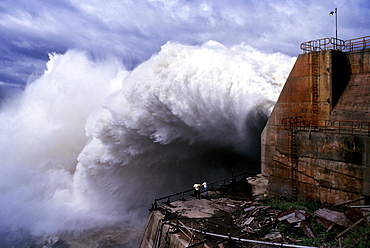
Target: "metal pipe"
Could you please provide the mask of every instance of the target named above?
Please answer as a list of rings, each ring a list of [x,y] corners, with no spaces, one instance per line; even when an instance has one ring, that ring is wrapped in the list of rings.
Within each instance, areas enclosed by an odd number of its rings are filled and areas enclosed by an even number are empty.
[[[216,237],[225,238],[230,238],[233,240],[244,242],[260,244],[266,245],[270,245],[282,247],[302,248],[319,248],[317,247],[304,246],[289,244],[278,243],[262,241],[246,239],[242,239],[237,237],[233,237],[225,235],[218,234],[209,232],[205,232],[200,230],[189,227],[187,227],[183,225],[182,227],[186,228],[186,229],[201,233],[201,234],[208,235]]]
[[[162,223],[158,226],[157,231],[158,229],[158,234],[156,242],[156,248],[159,248],[160,246],[161,239],[163,227],[165,223],[163,220],[163,218],[160,223]]]

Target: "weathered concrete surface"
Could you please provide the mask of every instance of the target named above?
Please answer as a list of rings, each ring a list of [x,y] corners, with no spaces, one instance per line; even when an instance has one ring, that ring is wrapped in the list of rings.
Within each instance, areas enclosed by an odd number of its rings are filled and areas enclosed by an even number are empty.
[[[298,190],[297,200],[317,199],[330,203],[337,203],[370,195],[370,139],[368,131],[370,116],[370,49],[346,53],[330,50],[299,55],[295,64],[261,136],[261,146],[262,173],[269,178],[268,190],[270,195],[281,196],[292,198],[296,192],[294,188]],[[349,128],[359,126],[363,127],[354,130]],[[330,123],[330,127],[324,126]]]
[[[350,80],[342,96],[341,96],[330,117],[333,120],[353,120],[364,121],[362,120],[370,121],[370,111],[369,107],[370,103],[370,49],[367,50],[363,50],[351,52],[348,53],[347,56],[350,67],[351,73]]]
[[[185,201],[177,201],[170,204],[175,208],[177,213],[181,216],[189,218],[210,218],[218,210],[210,205],[210,201],[205,199],[199,199],[191,198]]]
[[[209,200],[205,199],[199,199],[191,198],[184,201],[176,201],[171,203],[171,209],[177,213],[180,217],[191,218],[208,218],[212,217],[217,209],[211,206]],[[140,248],[147,248],[156,247],[157,243],[160,242],[163,244],[167,232],[169,231],[170,225],[167,225],[164,219],[165,216],[159,211],[151,211],[142,240]],[[189,240],[180,233],[173,233],[167,237],[170,239],[168,241],[169,247],[177,247],[175,248],[187,247],[189,244]],[[204,245],[203,247],[209,247]]]
[[[312,58],[311,54],[300,54],[286,82],[273,111],[261,135],[261,151],[262,171],[264,175],[271,175],[272,163],[279,134],[282,129],[282,122],[284,118],[299,117],[310,120],[314,118],[312,99],[312,84],[313,80],[312,69]],[[331,98],[331,77],[332,71],[330,68],[332,51],[324,51],[319,53],[319,74],[321,74],[319,78],[320,83],[318,105],[320,105],[320,109],[318,115],[321,119],[325,119],[329,118],[331,107],[330,102],[326,100]],[[287,142],[286,138],[282,137],[286,142]]]
[[[296,179],[299,185],[299,194],[298,199],[303,200],[318,199],[332,203],[338,203],[354,199],[359,198],[363,195],[370,195],[366,190],[369,187],[364,184],[369,181],[364,175],[367,165],[362,166],[370,148],[370,137],[364,136],[343,135],[337,134],[320,132],[310,133],[307,131],[299,131],[296,136],[298,163]],[[289,156],[287,152],[286,144],[280,144],[284,142],[278,142],[275,156],[274,157],[274,175],[269,183],[269,188],[271,193],[271,185],[275,185],[274,193],[279,195],[288,196],[291,189],[290,181],[292,176]]]
[[[168,233],[171,226],[166,224],[164,220],[164,215],[159,211],[152,211],[150,214],[142,240],[141,245],[140,243],[140,248],[151,248],[158,247],[157,244],[162,244],[168,242],[168,247],[175,247],[184,248],[188,246],[188,242],[179,236],[179,234],[165,235]],[[168,241],[165,240],[168,236]]]

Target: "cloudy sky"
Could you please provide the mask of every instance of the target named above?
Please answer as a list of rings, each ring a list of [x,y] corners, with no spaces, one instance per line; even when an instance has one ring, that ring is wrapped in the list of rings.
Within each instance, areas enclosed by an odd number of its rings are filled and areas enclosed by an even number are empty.
[[[168,40],[193,45],[201,44],[209,40],[215,40],[227,46],[244,43],[266,53],[279,52],[294,56],[300,54],[299,46],[302,42],[319,38],[335,36],[335,17],[328,16],[330,11],[338,7],[338,36],[343,40],[370,35],[370,1],[366,0],[210,0],[31,0],[0,0],[0,85],[22,85],[44,71],[49,52],[65,53],[68,49],[75,48],[90,52],[92,58],[111,56],[116,56],[124,62],[128,69],[132,69],[158,51]]]

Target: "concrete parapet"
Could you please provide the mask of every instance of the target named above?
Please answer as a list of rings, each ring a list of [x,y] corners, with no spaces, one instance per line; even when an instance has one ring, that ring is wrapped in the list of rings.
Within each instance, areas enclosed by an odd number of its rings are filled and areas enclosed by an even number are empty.
[[[164,215],[159,211],[151,211],[146,227],[140,246],[140,248],[146,248],[167,247],[171,247],[186,248],[189,243],[182,239],[178,234],[174,234],[168,235],[170,231],[171,226],[164,221]],[[162,245],[166,244],[166,246]]]

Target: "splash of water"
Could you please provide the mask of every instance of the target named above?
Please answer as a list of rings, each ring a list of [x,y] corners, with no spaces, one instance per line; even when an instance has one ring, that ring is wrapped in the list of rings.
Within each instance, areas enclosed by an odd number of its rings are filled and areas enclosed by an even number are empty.
[[[244,158],[256,156],[260,147],[255,147],[256,131],[270,113],[291,68],[294,59],[281,54],[263,54],[245,45],[227,48],[216,42],[211,41],[201,46],[187,46],[170,42],[163,46],[159,53],[129,73],[117,59],[94,60],[80,51],[70,51],[63,55],[51,55],[44,75],[28,86],[19,101],[2,109],[0,121],[0,153],[1,157],[0,206],[1,231],[25,229],[36,235],[66,231],[76,231],[124,222],[139,217],[143,218],[152,198],[188,188],[196,180],[212,180],[238,162],[219,152],[225,149]],[[252,166],[244,163],[243,167]]]

